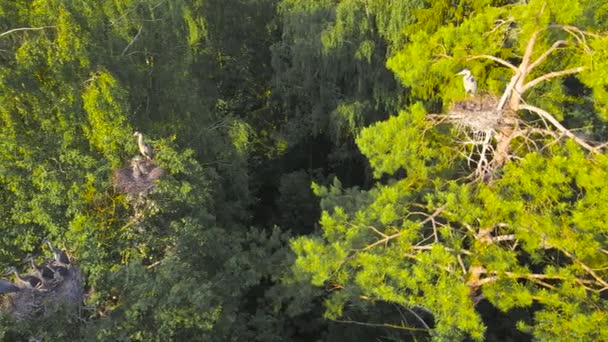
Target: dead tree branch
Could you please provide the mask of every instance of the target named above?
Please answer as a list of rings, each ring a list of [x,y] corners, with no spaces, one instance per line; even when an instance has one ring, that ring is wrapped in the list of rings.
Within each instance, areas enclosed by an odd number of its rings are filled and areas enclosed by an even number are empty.
[[[546,111],[537,107],[529,105],[520,105],[517,109],[523,110],[527,110],[535,113],[551,123],[554,126],[561,132],[568,137],[574,140],[578,144],[582,147],[593,153],[598,153],[599,149],[590,145],[582,139],[578,137],[569,130],[559,123],[559,121]]]
[[[567,41],[563,40],[558,40],[560,41],[557,41],[548,49],[540,56],[533,62],[532,62],[528,68],[528,72],[530,71],[543,62],[552,52],[556,50],[561,46],[567,44]]]
[[[487,55],[483,54],[485,55],[477,55],[471,56],[466,58],[466,60],[482,59],[489,59],[505,66],[512,69],[512,70],[517,71],[518,69],[517,67],[505,60],[491,55]]]
[[[0,37],[7,35],[14,32],[20,31],[24,31],[41,30],[48,28],[53,28],[57,27],[53,25],[54,26],[31,27],[27,27],[19,28],[12,29],[0,34]]]
[[[564,70],[552,72],[548,73],[533,80],[527,83],[521,88],[520,93],[524,94],[523,93],[529,89],[544,81],[554,78],[567,75],[579,73],[583,71],[585,67],[575,67],[577,68],[572,68]]]
[[[124,55],[126,52],[137,39],[140,35],[142,31],[143,27],[144,26],[140,26],[137,33],[127,46],[126,46],[124,50],[122,51],[121,56],[125,56]]]

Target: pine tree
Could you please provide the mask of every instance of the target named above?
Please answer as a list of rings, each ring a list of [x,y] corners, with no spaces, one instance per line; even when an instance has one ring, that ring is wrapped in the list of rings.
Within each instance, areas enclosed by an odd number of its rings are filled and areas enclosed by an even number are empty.
[[[606,145],[595,141],[603,135],[606,105],[604,93],[607,82],[603,72],[607,36],[583,25],[588,22],[588,2],[570,1],[563,7],[541,0],[502,6],[488,6],[463,17],[462,21],[433,30],[420,30],[410,36],[410,43],[392,57],[388,65],[411,91],[435,111],[438,99],[448,114],[429,114],[421,103],[362,131],[356,142],[370,163],[378,180],[391,176],[391,181],[378,181],[372,190],[349,193],[338,186],[316,188],[323,204],[322,235],[295,239],[291,245],[297,257],[294,267],[295,275],[327,290],[326,318],[345,321],[354,307],[374,307],[383,303],[395,303],[403,313],[401,323],[385,321],[386,328],[410,329],[442,341],[466,337],[483,340],[486,332],[480,300],[508,313],[515,308],[526,308],[534,318],[517,322],[517,328],[542,340],[604,340],[608,311],[603,297],[608,279],[604,266],[608,260],[605,238],[607,173]],[[494,107],[488,111],[500,117],[499,122],[475,133],[455,115],[459,100],[473,112],[489,96]],[[463,101],[464,92],[456,72],[465,67],[470,68],[487,95]],[[568,125],[593,124],[586,138]],[[580,100],[574,94],[585,94]]]

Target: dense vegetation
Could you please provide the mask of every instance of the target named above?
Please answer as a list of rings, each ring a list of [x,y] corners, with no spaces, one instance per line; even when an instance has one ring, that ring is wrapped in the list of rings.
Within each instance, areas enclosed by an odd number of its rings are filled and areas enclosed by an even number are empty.
[[[18,264],[29,254],[49,253],[40,243],[46,236],[65,248],[84,273],[86,298],[78,312],[60,308],[37,319],[16,321],[8,314],[0,319],[2,340],[205,341],[254,341],[567,340],[575,341],[608,340],[608,154],[608,29],[608,6],[603,0],[525,1],[491,0],[109,0],[16,0],[0,1],[0,268]],[[113,187],[112,174],[138,153],[134,131],[142,131],[156,152],[155,161],[167,171],[152,193],[136,200]],[[455,103],[496,102],[501,124],[474,131],[450,114]],[[478,80],[479,96],[468,99],[457,71],[468,67]]]

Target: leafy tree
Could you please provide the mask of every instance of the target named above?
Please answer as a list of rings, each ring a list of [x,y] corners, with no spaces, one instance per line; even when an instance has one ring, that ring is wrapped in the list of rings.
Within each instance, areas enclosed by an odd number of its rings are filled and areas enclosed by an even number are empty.
[[[374,307],[386,302],[397,304],[417,319],[407,319],[397,328],[423,330],[436,340],[483,339],[487,330],[478,306],[480,300],[508,313],[517,308],[527,308],[533,319],[517,321],[517,328],[541,340],[604,340],[607,308],[602,296],[608,287],[606,269],[605,206],[607,161],[603,145],[576,134],[568,124],[585,122],[592,125],[591,137],[601,137],[606,108],[603,95],[607,82],[602,71],[608,38],[585,27],[590,1],[569,1],[565,7],[540,0],[503,6],[487,6],[463,18],[462,22],[441,27],[436,31],[420,30],[410,36],[410,42],[387,63],[414,95],[424,99],[438,99],[447,105],[463,97],[460,80],[451,75],[467,65],[487,92],[501,95],[492,100],[480,96],[463,102],[489,101],[496,106],[488,111],[501,117],[500,124],[481,130],[481,139],[467,138],[467,128],[451,129],[443,121],[457,121],[451,108],[446,115],[428,115],[422,105],[415,105],[393,117],[363,130],[356,142],[369,161],[377,178],[393,175],[389,182],[378,182],[373,189],[351,194],[337,186],[316,188],[322,199],[322,235],[293,239],[292,247],[297,256],[294,269],[296,275],[328,290],[325,317],[341,321],[353,307]],[[570,92],[584,93],[583,100],[576,99]]]
[[[30,251],[40,252],[39,243],[45,235],[66,247],[86,276],[88,300],[79,318],[71,311],[19,325],[3,320],[2,333],[18,338],[65,339],[136,340],[143,339],[162,340],[204,338],[222,340],[249,333],[255,310],[241,311],[244,296],[284,262],[281,233],[251,232],[244,224],[250,202],[246,165],[247,125],[215,109],[218,92],[205,93],[216,86],[214,81],[200,75],[207,71],[219,73],[214,57],[215,50],[205,47],[208,27],[205,15],[222,3],[195,2],[115,1],[101,3],[52,1],[0,3],[0,35],[1,141],[0,166],[2,238],[0,238],[3,265],[14,264]],[[133,128],[143,131],[157,153],[155,160],[169,174],[147,196],[125,196],[111,187],[112,170],[123,166],[136,151]],[[74,323],[69,330],[57,320]],[[245,322],[244,328],[234,329],[235,324]]]

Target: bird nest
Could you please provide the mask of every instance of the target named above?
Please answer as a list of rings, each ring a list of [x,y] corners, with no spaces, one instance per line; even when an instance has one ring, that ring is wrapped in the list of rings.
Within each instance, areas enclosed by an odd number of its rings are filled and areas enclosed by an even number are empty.
[[[474,97],[454,103],[448,114],[448,119],[452,122],[456,123],[459,127],[468,129],[474,133],[478,133],[491,131],[495,129],[500,125],[503,115],[503,111],[496,109],[498,101],[494,96],[487,95],[485,96],[478,96]]]
[[[83,300],[84,295],[82,274],[79,268],[74,265],[69,269],[69,273],[61,279],[55,279],[47,282],[40,288],[36,288],[20,287],[20,291],[12,293],[4,294],[0,300],[0,310],[18,320],[31,319],[45,317],[53,312],[59,307],[66,307],[73,310],[79,308]]]
[[[121,192],[132,195],[146,194],[154,188],[157,183],[165,174],[165,170],[162,168],[154,164],[151,160],[139,157],[136,157],[131,160],[130,167],[115,170],[114,173],[113,182],[116,189]]]

